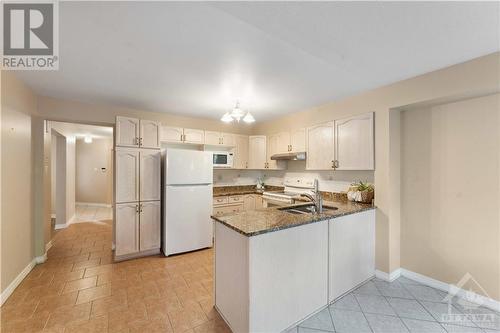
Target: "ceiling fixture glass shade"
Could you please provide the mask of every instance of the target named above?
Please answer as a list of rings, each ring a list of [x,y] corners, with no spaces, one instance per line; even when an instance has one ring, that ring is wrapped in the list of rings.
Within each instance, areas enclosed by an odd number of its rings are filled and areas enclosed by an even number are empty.
[[[92,143],[93,140],[91,136],[88,135],[84,137],[84,142],[90,144],[88,143]]]
[[[245,113],[239,106],[239,102],[237,102],[236,105],[231,112],[227,112],[222,116],[221,121],[225,122],[226,123],[230,123],[234,120],[238,121],[239,123],[242,118],[245,123],[251,123],[255,122],[255,118],[252,116],[250,112]]]
[[[247,123],[251,123],[255,122],[255,118],[251,114],[250,112],[246,112],[248,113],[244,116],[243,121]]]
[[[229,123],[233,121],[233,119],[230,114],[231,113],[227,112],[222,116],[221,121],[222,121],[226,123]]]

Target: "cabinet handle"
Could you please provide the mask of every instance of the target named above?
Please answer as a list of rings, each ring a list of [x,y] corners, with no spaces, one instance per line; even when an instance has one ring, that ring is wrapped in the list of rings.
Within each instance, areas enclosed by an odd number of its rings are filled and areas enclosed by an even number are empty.
[[[139,143],[139,138],[137,137],[135,137],[134,141],[134,145],[135,145],[139,146],[140,142]]]
[[[334,162],[334,167],[337,168],[339,167],[339,162],[340,161],[336,160]]]
[[[223,136],[221,139],[221,144],[224,144],[223,140]]]
[[[332,162],[331,168],[335,168],[335,164],[334,160],[330,161]]]
[[[142,214],[143,210],[143,206],[141,203],[139,206],[139,210]]]
[[[140,209],[139,211],[139,205],[136,205],[136,213],[139,213]]]
[[[143,138],[141,138],[143,137],[139,138],[139,145],[142,146],[143,144]]]
[[[248,162],[245,163],[245,168],[248,168]]]

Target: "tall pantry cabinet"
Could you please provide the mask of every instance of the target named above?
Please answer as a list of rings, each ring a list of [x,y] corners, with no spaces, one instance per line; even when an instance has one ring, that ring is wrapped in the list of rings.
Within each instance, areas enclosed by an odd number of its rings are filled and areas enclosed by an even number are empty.
[[[114,154],[115,178],[114,184],[115,188],[114,223],[115,261],[160,253],[161,223],[161,163],[160,140],[160,123],[152,121],[126,117],[116,117],[115,150]]]

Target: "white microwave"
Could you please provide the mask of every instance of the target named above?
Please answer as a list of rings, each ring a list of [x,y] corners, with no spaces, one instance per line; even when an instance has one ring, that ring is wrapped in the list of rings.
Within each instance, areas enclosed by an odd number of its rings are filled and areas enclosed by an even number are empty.
[[[232,168],[233,166],[233,159],[234,155],[233,152],[224,151],[222,152],[213,152],[213,167],[216,168]]]

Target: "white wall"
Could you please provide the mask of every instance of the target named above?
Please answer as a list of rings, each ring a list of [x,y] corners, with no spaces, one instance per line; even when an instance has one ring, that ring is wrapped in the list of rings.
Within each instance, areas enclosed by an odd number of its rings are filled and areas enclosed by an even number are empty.
[[[104,204],[111,205],[112,201],[112,154],[113,144],[112,137],[108,138],[94,138],[91,143],[85,143],[83,139],[77,139],[76,144],[76,201],[79,202]],[[104,172],[101,168],[105,168]]]

